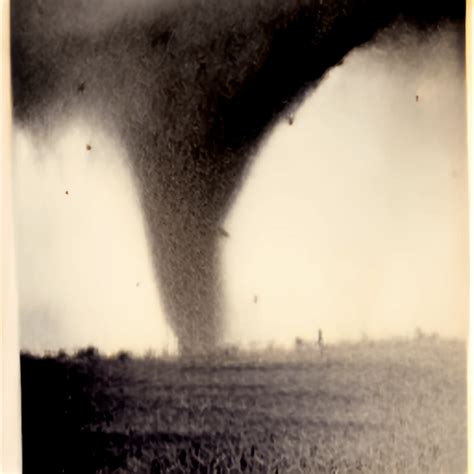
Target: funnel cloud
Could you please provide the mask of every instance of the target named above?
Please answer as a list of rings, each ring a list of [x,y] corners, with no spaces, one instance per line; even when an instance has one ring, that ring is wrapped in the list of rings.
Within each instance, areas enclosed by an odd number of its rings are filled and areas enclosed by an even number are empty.
[[[253,174],[252,162],[284,116],[291,116],[286,125],[297,128],[299,107],[334,66],[339,65],[351,50],[373,39],[381,29],[393,25],[373,43],[381,54],[419,60],[419,56],[407,54],[414,43],[438,36],[446,25],[455,41],[450,43],[457,59],[463,56],[465,2],[343,1],[214,1],[138,2],[133,8],[123,0],[111,14],[110,1],[97,2],[78,0],[65,2],[16,0],[12,5],[12,65],[15,126],[32,134],[35,140],[61,142],[53,138],[61,124],[77,124],[78,117],[92,130],[103,130],[124,157],[130,172],[122,183],[137,192],[137,214],[143,216],[143,226],[162,301],[155,306],[161,308],[175,336],[181,353],[207,352],[223,341],[225,305],[221,268],[223,247],[231,244],[234,232],[225,226],[231,210]],[[430,84],[413,94],[413,102],[428,99]],[[98,148],[89,140],[80,145],[88,159]],[[337,113],[337,102],[334,107],[320,104],[325,113]],[[329,139],[344,142],[347,131]],[[65,196],[74,200],[74,188],[64,190]],[[48,239],[32,231],[30,239]],[[390,122],[391,112],[378,119]],[[448,133],[465,134],[462,127]],[[117,171],[112,167],[101,176]],[[130,191],[131,203],[135,198],[134,191]],[[389,191],[383,197],[390,200]]]

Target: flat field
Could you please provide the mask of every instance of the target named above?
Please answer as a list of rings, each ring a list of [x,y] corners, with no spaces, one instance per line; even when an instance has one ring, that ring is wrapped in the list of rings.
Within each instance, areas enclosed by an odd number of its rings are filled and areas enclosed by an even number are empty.
[[[330,473],[465,473],[467,460],[466,346],[462,342],[437,339],[422,339],[327,345],[323,353],[309,347],[291,352],[268,351],[264,353],[222,353],[197,360],[153,357],[136,358],[125,354],[105,358],[90,348],[73,356],[58,354],[42,358],[22,353],[22,408],[24,472],[131,473],[197,472]]]

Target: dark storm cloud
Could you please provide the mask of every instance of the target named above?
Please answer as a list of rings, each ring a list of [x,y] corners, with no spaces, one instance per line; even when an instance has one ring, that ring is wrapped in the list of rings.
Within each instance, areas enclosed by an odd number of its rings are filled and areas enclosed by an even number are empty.
[[[135,11],[122,1],[123,17],[116,13],[110,16],[110,1],[95,9],[95,2],[36,2],[17,0],[12,7],[12,62],[15,117],[17,121],[41,127],[65,119],[65,111],[85,111],[117,133],[125,144],[137,182],[152,250],[169,320],[184,351],[202,351],[216,345],[222,334],[218,247],[220,227],[244,178],[249,159],[255,153],[261,138],[284,111],[354,47],[371,39],[376,31],[389,23],[401,13],[419,25],[427,36],[443,15],[463,20],[464,2],[391,2],[346,0],[334,1],[228,1],[157,3],[156,8],[141,3]]]

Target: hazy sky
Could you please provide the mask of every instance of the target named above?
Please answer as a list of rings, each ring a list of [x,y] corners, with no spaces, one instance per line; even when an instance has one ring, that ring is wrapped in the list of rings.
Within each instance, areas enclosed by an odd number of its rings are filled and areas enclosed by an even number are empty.
[[[320,326],[330,339],[397,334],[413,334],[415,327],[448,335],[464,336],[467,330],[467,195],[464,84],[464,77],[454,34],[448,30],[439,37],[412,48],[409,37],[395,50],[374,46],[352,52],[341,67],[332,70],[326,79],[297,112],[292,127],[283,121],[272,134],[256,162],[251,176],[226,226],[231,235],[225,254],[228,284],[230,337],[240,339],[273,337],[283,343],[297,336],[314,338]],[[257,306],[252,301],[253,292],[259,295]]]
[[[295,338],[313,339],[321,327],[327,341],[413,334],[415,328],[463,338],[467,331],[467,181],[463,66],[456,48],[456,35],[448,28],[428,42],[419,42],[408,36],[394,49],[383,42],[351,52],[342,66],[332,70],[296,112],[292,127],[284,120],[273,131],[255,159],[250,176],[224,226],[231,236],[223,241],[223,269],[228,341],[246,344],[250,342],[292,344]],[[14,188],[21,347],[36,350],[79,347],[91,343],[103,350],[173,350],[176,342],[164,319],[154,281],[136,196],[119,140],[78,117],[44,138],[35,137],[23,129],[15,133],[15,169]]]

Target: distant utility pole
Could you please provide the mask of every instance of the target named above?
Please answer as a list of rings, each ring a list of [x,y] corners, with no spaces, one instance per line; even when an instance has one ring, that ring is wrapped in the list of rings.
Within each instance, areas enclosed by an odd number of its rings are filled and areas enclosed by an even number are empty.
[[[318,344],[320,352],[321,353],[323,353],[324,345],[323,338],[323,334],[322,329],[319,329],[318,332]]]

